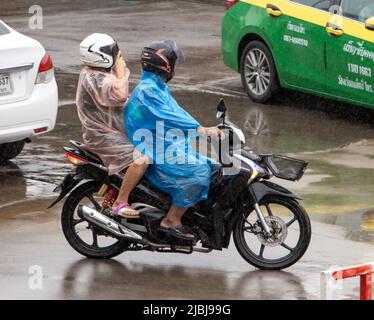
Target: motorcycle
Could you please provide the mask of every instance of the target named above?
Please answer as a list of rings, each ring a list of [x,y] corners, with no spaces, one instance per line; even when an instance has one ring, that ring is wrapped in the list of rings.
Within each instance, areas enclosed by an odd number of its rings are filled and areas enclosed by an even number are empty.
[[[301,179],[308,165],[305,161],[278,155],[258,155],[245,145],[245,137],[241,129],[226,119],[226,106],[222,98],[217,107],[217,118],[222,120],[218,127],[228,133],[229,148],[223,148],[221,138],[217,144],[219,159],[213,168],[210,189],[208,199],[188,209],[182,220],[183,224],[189,227],[194,236],[193,240],[180,239],[158,231],[160,222],[167,212],[171,204],[171,197],[153,186],[145,176],[131,194],[130,199],[133,208],[141,213],[138,219],[111,216],[109,209],[117,197],[123,178],[122,174],[110,175],[98,156],[83,149],[78,141],[70,141],[72,147],[64,147],[65,156],[74,166],[73,172],[66,175],[63,181],[54,191],[61,193],[49,207],[51,208],[66,197],[61,216],[62,229],[68,243],[79,253],[89,258],[102,259],[109,259],[127,251],[145,250],[164,253],[169,252],[190,254],[194,252],[210,253],[210,251],[228,249],[232,235],[239,254],[251,265],[264,270],[280,270],[295,264],[305,253],[309,245],[311,237],[311,224],[307,213],[299,202],[301,198],[278,184],[268,181],[275,177],[296,182]],[[236,174],[225,174],[225,170],[232,168],[230,160],[235,159],[238,164]],[[235,141],[239,141],[239,147],[233,145]]]

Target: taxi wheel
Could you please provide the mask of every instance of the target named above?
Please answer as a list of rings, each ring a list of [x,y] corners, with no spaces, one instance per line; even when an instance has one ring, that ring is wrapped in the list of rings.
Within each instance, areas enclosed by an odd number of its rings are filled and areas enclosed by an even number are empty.
[[[274,61],[271,53],[265,44],[259,41],[253,41],[248,43],[244,49],[241,58],[241,74],[243,86],[246,90],[249,97],[255,102],[264,103],[268,102],[277,92],[279,88]]]

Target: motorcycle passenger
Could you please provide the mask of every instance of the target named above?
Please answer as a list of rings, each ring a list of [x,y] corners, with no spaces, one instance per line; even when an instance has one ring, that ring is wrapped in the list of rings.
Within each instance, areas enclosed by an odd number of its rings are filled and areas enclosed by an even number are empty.
[[[190,137],[187,133],[206,136],[219,137],[222,133],[217,127],[205,128],[181,107],[172,96],[167,83],[173,78],[176,62],[184,59],[183,54],[174,41],[167,40],[153,43],[143,49],[141,58],[142,68],[142,76],[141,81],[133,92],[126,107],[124,120],[129,138],[139,151],[144,153],[152,162],[146,174],[147,178],[158,188],[170,194],[173,200],[171,208],[160,224],[160,230],[170,235],[184,239],[191,240],[193,236],[186,227],[182,225],[181,219],[188,208],[203,200],[207,199],[211,176],[212,161],[191,149],[190,144]],[[142,130],[151,131],[151,135],[144,135],[145,139],[138,139]],[[156,128],[163,126],[164,134]],[[177,137],[167,134],[173,130]],[[175,151],[170,153],[170,149]]]
[[[125,63],[116,41],[108,35],[104,34],[94,33],[84,39],[80,45],[81,60],[85,65],[80,74],[76,97],[76,102],[79,118],[82,124],[83,134],[83,148],[98,155],[108,169],[110,175],[116,174],[127,169],[118,198],[113,205],[113,211],[115,215],[132,218],[139,217],[138,211],[132,210],[128,202],[129,196],[144,174],[148,165],[145,157],[133,158],[134,147],[125,133],[123,123],[123,105],[127,101],[129,93],[129,78],[130,72]]]

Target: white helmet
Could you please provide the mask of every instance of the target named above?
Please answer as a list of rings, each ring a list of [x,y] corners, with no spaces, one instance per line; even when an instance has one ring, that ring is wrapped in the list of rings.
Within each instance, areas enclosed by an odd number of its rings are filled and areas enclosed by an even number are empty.
[[[95,67],[105,68],[109,69],[113,67],[116,58],[119,51],[118,44],[113,38],[106,34],[94,33],[85,38],[80,44],[80,50],[81,58],[82,62],[88,66]]]

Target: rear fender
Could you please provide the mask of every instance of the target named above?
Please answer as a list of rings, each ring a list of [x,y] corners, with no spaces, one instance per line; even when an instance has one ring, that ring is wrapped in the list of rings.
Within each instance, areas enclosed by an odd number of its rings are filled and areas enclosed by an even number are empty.
[[[75,173],[67,174],[64,179],[59,186],[57,186],[54,192],[60,191],[60,195],[48,206],[48,209],[54,206],[63,199],[70,193],[79,186],[89,181],[105,182],[108,180],[106,169],[91,163],[83,165],[78,165]]]
[[[56,187],[54,191],[55,192],[56,192],[60,191],[60,195],[48,206],[48,209],[53,207],[54,206],[59,202],[82,182],[82,181],[83,180],[78,178],[80,177],[74,174],[67,174],[61,184]]]

